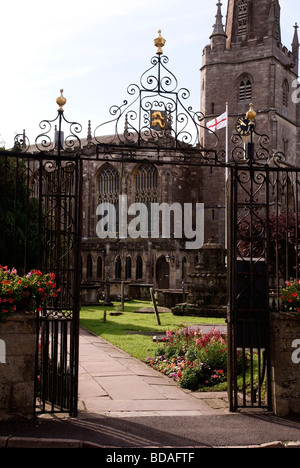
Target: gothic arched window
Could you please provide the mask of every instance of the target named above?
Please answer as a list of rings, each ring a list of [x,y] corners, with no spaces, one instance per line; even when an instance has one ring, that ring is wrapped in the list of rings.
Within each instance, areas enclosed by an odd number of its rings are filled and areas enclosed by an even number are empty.
[[[142,220],[141,224],[144,226],[148,226],[149,233],[151,229],[151,203],[157,203],[158,199],[158,172],[156,167],[150,164],[141,164],[136,171],[135,176],[135,202],[145,204],[147,208],[147,213],[148,219]]]
[[[97,266],[97,278],[99,279],[103,279],[103,260],[101,256],[98,257]]]
[[[98,178],[98,189],[99,201],[103,203],[111,203],[115,205],[119,202],[120,186],[120,179],[118,171],[112,166],[109,164],[104,166],[100,172]]]
[[[98,198],[99,204],[108,203],[115,206],[115,216],[112,215],[108,222],[110,231],[118,233],[119,231],[119,206],[120,184],[120,177],[118,171],[111,165],[107,163],[101,170],[98,176]]]
[[[247,33],[248,27],[248,0],[239,0],[238,3],[238,20],[237,18],[238,24],[238,37],[245,37]]]
[[[117,279],[121,279],[122,275],[122,265],[120,256],[118,256],[115,260],[115,278]]]
[[[250,78],[246,77],[245,77],[241,79],[239,86],[239,101],[242,102],[247,102],[252,100],[252,84]]]
[[[138,280],[143,278],[143,261],[141,257],[142,256],[138,256],[136,262],[136,280]]]
[[[130,256],[129,255],[126,259],[126,279],[131,279],[132,275],[132,261]]]
[[[157,202],[158,190],[158,172],[155,166],[148,164],[143,164],[138,167],[136,172],[135,183],[135,201],[144,203],[153,202]]]

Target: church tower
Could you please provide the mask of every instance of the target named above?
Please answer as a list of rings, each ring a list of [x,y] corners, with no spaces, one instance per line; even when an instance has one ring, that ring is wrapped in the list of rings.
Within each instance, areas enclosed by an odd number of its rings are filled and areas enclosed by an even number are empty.
[[[296,92],[298,73],[298,53],[299,49],[298,28],[296,23],[293,40],[291,52],[281,44],[280,7],[278,0],[228,0],[227,17],[225,28],[222,22],[221,3],[217,4],[216,22],[210,40],[210,45],[206,46],[203,52],[203,59],[201,71],[201,110],[209,120],[223,113],[227,101],[229,108],[229,136],[234,130],[237,119],[249,110],[249,104],[253,102],[257,114],[257,121],[260,133],[265,133],[271,137],[270,149],[284,152],[291,163],[295,163],[300,156],[299,135],[299,105]]]
[[[270,138],[269,151],[283,151],[291,164],[299,164],[300,152],[300,106],[299,101],[300,91],[297,95],[297,87],[299,50],[298,27],[296,23],[294,33],[291,28],[292,48],[290,52],[281,42],[280,9],[279,0],[228,0],[226,24],[223,24],[222,3],[218,0],[216,18],[209,44],[203,50],[201,73],[201,110],[206,117],[207,122],[223,114],[228,102],[229,122],[229,158],[233,147],[230,136],[236,132],[235,128],[238,119],[247,112],[252,102],[257,113],[257,128],[260,133],[267,134]],[[222,218],[221,213],[224,208],[224,191],[220,188],[224,177],[213,173],[210,178],[205,176],[203,180],[203,200],[210,187],[220,186],[219,199],[214,195],[215,199],[209,198],[209,203],[215,205],[209,209],[214,212],[215,224]],[[225,128],[217,132],[220,149],[225,149]],[[201,143],[206,147],[210,147],[210,138],[203,131]],[[214,231],[214,222],[208,218],[210,229]],[[222,242],[220,234],[217,239]]]

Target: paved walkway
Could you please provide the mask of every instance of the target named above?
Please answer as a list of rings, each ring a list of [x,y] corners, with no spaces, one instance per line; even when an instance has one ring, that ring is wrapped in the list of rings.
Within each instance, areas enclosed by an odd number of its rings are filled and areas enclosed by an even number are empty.
[[[179,388],[175,382],[122,351],[101,338],[81,328],[80,333],[79,397],[79,410],[90,414],[115,417],[168,416],[180,416],[220,415],[229,414],[227,396],[226,392],[214,393],[195,393]]]

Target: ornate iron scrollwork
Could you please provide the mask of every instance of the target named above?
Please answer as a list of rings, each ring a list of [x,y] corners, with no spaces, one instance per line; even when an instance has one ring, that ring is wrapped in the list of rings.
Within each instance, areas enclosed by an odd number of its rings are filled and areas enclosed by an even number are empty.
[[[94,134],[94,139],[98,145],[108,145],[113,149],[125,147],[140,149],[147,149],[184,152],[189,149],[191,153],[196,150],[199,155],[204,150],[200,142],[200,131],[208,131],[204,122],[205,116],[200,112],[194,112],[191,106],[187,106],[186,102],[190,96],[189,91],[184,88],[178,89],[178,82],[176,77],[166,66],[169,61],[168,57],[159,54],[151,59],[151,67],[140,77],[140,85],[132,84],[127,88],[128,95],[132,98],[130,103],[127,99],[119,106],[110,107],[110,113],[113,118],[109,121],[96,127]],[[219,141],[215,133],[215,139],[212,150],[216,148]],[[106,135],[105,140],[102,135]]]

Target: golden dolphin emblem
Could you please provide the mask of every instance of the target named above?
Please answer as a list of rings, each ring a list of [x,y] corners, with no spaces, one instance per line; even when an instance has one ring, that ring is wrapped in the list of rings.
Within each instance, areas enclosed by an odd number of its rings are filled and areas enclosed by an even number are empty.
[[[154,127],[158,126],[162,129],[164,129],[166,126],[166,118],[162,115],[161,111],[155,111],[152,113],[151,120],[151,126]]]

